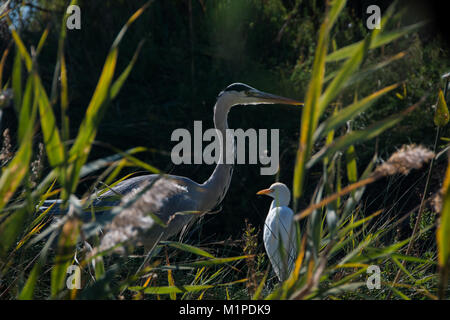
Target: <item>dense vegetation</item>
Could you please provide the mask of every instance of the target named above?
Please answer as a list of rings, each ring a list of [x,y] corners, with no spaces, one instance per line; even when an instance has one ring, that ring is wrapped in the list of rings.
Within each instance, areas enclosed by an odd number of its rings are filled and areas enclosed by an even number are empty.
[[[447,287],[448,227],[448,176],[443,185],[446,165],[445,152],[450,134],[445,118],[445,80],[440,77],[450,69],[449,54],[441,38],[433,29],[404,6],[392,7],[389,1],[382,3],[382,30],[365,28],[364,4],[342,1],[288,0],[207,1],[153,1],[142,9],[142,1],[78,1],[82,14],[81,30],[67,30],[62,23],[67,1],[40,1],[23,5],[21,1],[11,1],[1,20],[1,85],[5,98],[13,91],[14,99],[3,104],[1,126],[3,133],[0,229],[0,298],[132,298],[167,294],[172,298],[399,298],[428,299],[448,297]],[[164,242],[156,256],[145,262],[139,247],[131,257],[108,256],[91,271],[91,257],[78,247],[84,289],[79,292],[63,290],[66,267],[71,264],[82,225],[71,220],[64,221],[63,233],[49,231],[50,219],[35,209],[45,198],[82,199],[103,182],[109,185],[130,173],[155,171],[187,176],[200,183],[212,173],[211,165],[172,165],[170,160],[171,134],[175,128],[193,129],[194,119],[212,127],[212,110],[217,94],[232,82],[243,82],[262,90],[305,101],[305,108],[259,106],[232,110],[229,118],[230,128],[280,128],[280,170],[277,176],[261,176],[258,165],[238,165],[219,214],[202,216],[182,242]],[[295,274],[279,287],[264,254],[261,231],[269,203],[255,196],[256,191],[269,186],[275,179],[286,183],[296,196],[293,206],[306,217],[300,221],[302,251]],[[424,145],[440,156],[427,165],[408,174],[379,174],[380,167],[402,144]],[[383,283],[382,290],[369,290],[364,287],[368,265],[381,266]],[[430,204],[436,196],[444,202],[439,210]],[[346,193],[342,191],[365,179],[371,180]],[[438,211],[442,211],[441,232],[437,237]],[[95,160],[113,156],[106,167]],[[310,204],[323,201],[322,206],[313,209]],[[58,246],[51,246],[52,238],[59,239]],[[184,293],[173,284],[187,286]],[[414,241],[410,238],[418,220]],[[326,200],[340,192],[338,199]]]

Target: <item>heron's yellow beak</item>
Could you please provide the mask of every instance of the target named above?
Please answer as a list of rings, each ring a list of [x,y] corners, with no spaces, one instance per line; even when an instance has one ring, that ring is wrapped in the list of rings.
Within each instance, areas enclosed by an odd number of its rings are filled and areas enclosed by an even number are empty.
[[[272,193],[274,191],[270,189],[264,189],[259,191],[255,194],[260,195],[267,195]]]
[[[265,103],[278,104],[293,105],[297,105],[301,106],[305,104],[304,103],[296,100],[275,95],[268,93],[255,90],[251,93],[252,96],[257,98],[260,99],[260,102]]]

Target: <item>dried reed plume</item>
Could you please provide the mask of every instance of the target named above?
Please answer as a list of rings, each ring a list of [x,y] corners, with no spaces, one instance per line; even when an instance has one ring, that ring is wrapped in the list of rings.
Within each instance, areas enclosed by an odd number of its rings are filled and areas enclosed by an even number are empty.
[[[34,160],[31,164],[31,169],[30,182],[32,187],[36,186],[41,174],[43,169],[44,153],[44,147],[43,143],[39,143],[38,148],[38,152],[36,160]]]
[[[2,147],[0,153],[0,160],[1,166],[5,165],[13,158],[14,154],[12,150],[11,139],[9,132],[9,128],[8,128],[3,131],[3,140]]]
[[[122,198],[120,206],[126,208],[121,211],[105,229],[106,232],[102,239],[100,246],[100,251],[108,250],[120,244],[114,251],[118,253],[125,254],[122,244],[133,244],[140,243],[145,232],[155,226],[156,221],[148,214],[158,212],[158,209],[163,205],[164,201],[174,194],[187,191],[185,188],[168,179],[160,178],[152,185],[147,181],[142,184],[137,188],[133,190]]]
[[[442,209],[442,196],[441,192],[438,192],[433,198],[431,203],[436,213],[440,213]]]
[[[374,173],[382,176],[386,176],[393,175],[398,173],[406,175],[410,172],[411,169],[420,169],[424,163],[426,163],[433,158],[435,154],[430,150],[422,146],[417,146],[413,144],[411,145],[405,145],[399,150],[392,154],[390,158],[384,163],[377,167]]]

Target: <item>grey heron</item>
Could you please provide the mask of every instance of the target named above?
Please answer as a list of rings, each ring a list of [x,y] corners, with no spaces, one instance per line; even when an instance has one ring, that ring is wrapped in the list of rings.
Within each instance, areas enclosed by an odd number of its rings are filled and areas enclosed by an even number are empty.
[[[273,198],[269,211],[265,221],[263,236],[264,246],[275,273],[280,281],[286,280],[293,269],[298,251],[295,223],[293,219],[294,215],[292,210],[288,207],[291,195],[289,190],[285,184],[277,182],[271,185],[270,188],[257,192],[258,195],[266,195]]]
[[[176,214],[186,212],[209,212],[219,205],[224,198],[229,187],[233,172],[233,164],[228,164],[224,159],[231,154],[230,158],[234,159],[234,145],[228,146],[220,140],[220,156],[215,168],[210,177],[204,183],[198,183],[186,177],[171,175],[162,175],[155,174],[139,176],[125,180],[99,197],[92,205],[98,207],[119,205],[120,201],[113,202],[106,200],[118,194],[127,199],[141,191],[141,196],[132,207],[124,210],[114,217],[102,240],[103,249],[108,249],[117,243],[117,239],[124,240],[134,237],[136,241],[148,248],[152,248],[158,241],[167,239],[178,233],[184,228],[198,215],[188,214]],[[227,117],[232,106],[241,105],[272,104],[303,105],[299,101],[263,92],[242,83],[233,83],[224,89],[218,96],[214,108],[214,121],[215,129],[220,131],[222,137],[226,137],[228,128]],[[155,222],[155,216],[166,225]],[[150,186],[144,193],[143,188]]]

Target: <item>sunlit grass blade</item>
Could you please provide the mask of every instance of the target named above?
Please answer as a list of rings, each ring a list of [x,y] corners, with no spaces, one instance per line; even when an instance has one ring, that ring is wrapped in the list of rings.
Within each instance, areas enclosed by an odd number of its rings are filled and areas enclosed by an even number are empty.
[[[370,215],[355,222],[350,223],[343,228],[339,231],[339,237],[345,237],[347,233],[369,221],[375,217],[382,213],[383,210],[379,210],[374,213]]]
[[[368,79],[370,75],[371,76],[376,72],[381,70],[386,67],[392,63],[401,59],[407,56],[408,55],[404,52],[400,52],[395,55],[374,65],[364,68],[359,71],[355,72],[347,81],[343,88],[344,89],[354,84],[359,83],[363,80]]]
[[[39,56],[39,54],[44,46],[48,36],[50,29],[51,28],[47,27],[42,34],[37,47],[36,52],[36,56]]]
[[[256,300],[260,299],[260,297],[264,288],[265,283],[266,285],[267,278],[269,274],[269,270],[271,269],[267,269],[263,277],[256,290],[255,291],[254,296],[253,294],[252,300]]]
[[[402,120],[404,116],[411,112],[419,105],[423,102],[424,98],[422,98],[419,102],[399,113],[391,116],[385,119],[379,121],[373,124],[366,129],[358,131],[353,131],[335,140],[333,144],[324,147],[311,158],[305,167],[310,168],[315,164],[324,157],[328,156],[340,150],[344,150],[350,146],[359,143],[372,139],[380,134],[386,130],[392,127],[398,123]]]
[[[163,245],[167,245],[171,247],[197,255],[202,256],[209,258],[215,258],[214,256],[206,251],[194,246],[193,246],[179,242],[167,241],[161,241],[160,244]]]
[[[347,178],[350,183],[355,183],[358,179],[358,174],[356,158],[356,153],[355,149],[353,145],[350,145],[345,152],[346,170],[347,174]]]
[[[316,131],[314,135],[315,139],[325,135],[330,131],[337,128],[353,118],[357,115],[365,111],[375,102],[381,97],[385,94],[393,90],[399,86],[399,84],[394,84],[377,91],[370,95],[362,99],[357,101],[350,105],[342,109],[336,114],[330,117],[319,126]]]
[[[69,153],[70,157],[69,162],[73,163],[70,167],[70,190],[74,191],[78,182],[78,177],[82,167],[86,161],[97,132],[98,126],[112,98],[111,93],[111,87],[116,66],[118,54],[118,46],[123,36],[130,25],[141,15],[143,11],[151,2],[147,3],[133,15],[119,33],[114,42],[106,59],[101,75],[94,93],[87,109],[85,117],[80,127],[79,133]],[[127,74],[127,69],[114,88],[117,94]]]
[[[58,167],[62,165],[63,161],[63,146],[59,131],[56,122],[55,116],[46,92],[38,76],[36,74],[35,79],[35,84],[39,90],[39,107],[42,131],[43,133],[47,156],[48,156],[49,162],[52,167]]]
[[[18,297],[19,300],[31,300],[33,299],[35,286],[40,275],[42,266],[40,262],[39,261],[34,264],[34,265],[27,280]]]
[[[447,104],[442,90],[440,88],[438,96],[438,100],[434,117],[434,122],[436,126],[441,127],[445,126],[449,121],[450,120],[450,116]]]
[[[141,291],[146,294],[162,294],[181,293],[201,291],[212,288],[220,286],[230,286],[236,284],[242,283],[247,281],[247,279],[243,279],[239,280],[226,283],[214,285],[197,285],[175,286],[148,287],[147,288],[139,287],[129,287],[128,289],[132,291]]]
[[[14,107],[16,111],[17,113],[18,111],[19,113],[22,102],[22,63],[20,55],[20,54],[19,50],[16,54],[13,65],[12,78],[12,88],[14,95]]]
[[[16,240],[25,227],[24,222],[29,213],[27,208],[21,208],[13,213],[3,221],[0,225],[0,260],[1,264],[4,264],[3,258],[7,253],[10,248],[15,244]]]
[[[64,224],[59,238],[58,243],[57,253],[55,259],[55,264],[52,270],[51,275],[51,295],[55,298],[61,290],[63,290],[65,286],[65,281],[67,272],[67,268],[71,265],[74,255],[75,249],[79,234],[80,230],[80,222],[76,219],[70,219]]]
[[[31,124],[28,121],[29,117],[32,112],[32,108],[33,102],[38,98],[34,96],[35,92],[33,84],[33,79],[30,75],[27,80],[24,93],[22,99],[22,104],[19,110],[19,121],[18,136],[18,140],[19,146],[26,135],[27,130],[29,130],[28,126]]]
[[[347,60],[339,70],[335,77],[327,87],[325,91],[321,96],[319,100],[319,110],[320,114],[322,114],[331,101],[340,93],[343,87],[354,72],[359,69],[359,68],[362,63],[372,39],[372,35],[368,35],[365,40],[358,45],[352,53],[351,58]]]
[[[18,48],[18,53],[25,62],[26,67],[28,71],[31,71],[32,65],[32,59],[19,35],[18,34],[16,30],[12,29],[11,28],[11,33],[16,45],[17,50]]]
[[[19,149],[12,160],[10,162],[3,170],[0,180],[0,209],[2,209],[12,197],[26,175],[27,174],[32,153],[32,144],[34,125],[36,117],[36,101],[34,101],[30,116],[26,118],[22,118],[21,121],[26,121],[18,125],[26,130],[23,135]]]
[[[111,88],[111,99],[114,99],[118,94],[119,93],[121,88],[125,82],[133,68],[136,62],[142,47],[144,41],[141,41],[138,46],[130,62],[126,68],[113,84]]]
[[[11,43],[10,44],[7,48],[3,51],[1,60],[0,61],[0,89],[3,88],[3,73],[5,64],[10,50]]]
[[[85,164],[82,168],[80,172],[80,177],[84,177],[94,172],[110,165],[113,163],[123,159],[131,159],[133,158],[128,158],[130,155],[141,152],[146,151],[146,148],[137,147],[136,148],[132,148],[123,152],[120,151],[116,154],[95,160],[91,162]],[[133,165],[142,164],[139,162],[134,162]],[[144,167],[149,169],[149,166]],[[151,165],[150,168],[154,168]],[[159,173],[158,171],[154,173]],[[155,171],[150,171],[153,172]]]
[[[247,255],[243,255],[245,256],[230,257],[222,258],[213,258],[206,260],[200,260],[188,263],[185,263],[179,264],[180,266],[191,267],[197,267],[210,266],[229,263],[230,262],[246,259],[250,258],[252,256]]]
[[[188,292],[194,292],[201,291],[212,288],[215,286],[213,285],[187,285],[183,286],[168,286],[154,287],[150,287],[143,289],[140,287],[129,287],[128,289],[132,291],[137,291],[137,292],[141,291],[146,294],[173,294],[180,293],[180,294]]]
[[[325,60],[328,47],[329,33],[337,16],[345,4],[345,1],[334,1],[332,7],[330,8],[331,16],[325,18],[320,28],[313,66],[312,73],[312,78],[309,83],[302,115],[299,145],[296,158],[293,181],[293,189],[294,211],[297,209],[298,200],[303,192],[303,187],[305,171],[305,165],[311,151],[312,143],[312,136],[316,129],[320,114],[319,101],[323,86],[325,71]]]
[[[450,160],[446,172],[445,177],[442,188],[442,207],[440,221],[436,233],[436,239],[438,250],[438,257],[440,273],[439,284],[439,298],[444,300],[445,296],[445,291],[448,284],[449,273],[450,265]]]
[[[49,237],[49,238],[39,254],[39,258],[34,265],[24,286],[18,295],[18,300],[29,300],[33,299],[35,289],[38,279],[41,275],[42,266],[43,266],[47,258],[47,256],[50,246],[53,242],[56,236],[56,232]]]
[[[370,45],[369,49],[374,49],[387,44],[407,34],[416,30],[424,25],[423,21],[415,24],[401,28],[400,29],[388,32],[385,32],[377,36]],[[358,42],[337,50],[326,57],[326,62],[338,61],[350,57],[357,46],[361,44]]]
[[[70,180],[71,182],[70,191],[74,191],[78,183],[78,177],[82,167],[86,161],[96,134],[99,123],[105,110],[106,105],[109,103],[109,89],[113,77],[118,53],[116,48],[114,51],[110,52],[106,60],[99,82],[86,112],[86,115],[80,127],[79,133],[75,140],[75,142],[70,151],[70,158],[69,160],[71,164],[70,171]]]

